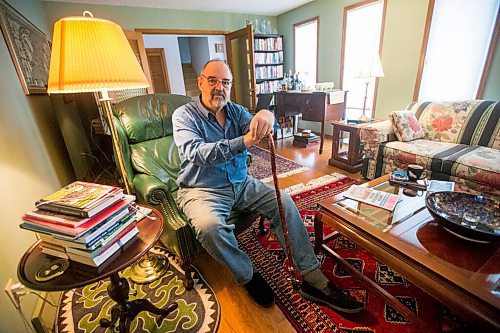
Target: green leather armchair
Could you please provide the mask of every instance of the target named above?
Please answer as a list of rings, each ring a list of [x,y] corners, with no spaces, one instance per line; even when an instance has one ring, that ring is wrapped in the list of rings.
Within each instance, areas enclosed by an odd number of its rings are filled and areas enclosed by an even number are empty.
[[[150,205],[156,208],[162,213],[165,224],[160,240],[177,259],[181,267],[185,272],[184,286],[188,289],[192,288],[191,264],[196,254],[201,248],[186,218],[178,208],[175,200],[178,187],[176,183],[180,162],[178,151],[173,139],[172,114],[179,107],[191,101],[190,97],[171,94],[152,94],[132,98],[116,104],[113,111],[115,124],[122,149],[126,170],[130,184],[139,203]],[[238,219],[236,232],[240,232],[259,216],[252,214],[240,214],[233,212],[227,221],[231,223]],[[261,218],[260,229],[264,233],[263,218]]]

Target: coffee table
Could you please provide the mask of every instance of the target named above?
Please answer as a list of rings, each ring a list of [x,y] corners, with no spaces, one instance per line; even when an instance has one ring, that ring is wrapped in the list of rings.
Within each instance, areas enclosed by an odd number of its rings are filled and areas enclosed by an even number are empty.
[[[330,248],[325,243],[341,234],[368,250],[378,259],[460,315],[465,320],[474,325],[500,330],[500,242],[481,244],[462,239],[450,233],[433,220],[425,205],[425,193],[420,197],[409,197],[402,194],[402,188],[390,185],[386,175],[363,185],[380,190],[400,195],[401,200],[393,212],[345,198],[340,194],[334,197],[320,202],[314,223],[316,236],[315,247],[316,252],[322,250],[336,259],[371,290],[379,294],[408,319],[420,325],[423,331],[432,331],[432,327],[421,319],[373,281],[354,268]],[[336,230],[332,235],[323,236],[323,224],[327,224]]]

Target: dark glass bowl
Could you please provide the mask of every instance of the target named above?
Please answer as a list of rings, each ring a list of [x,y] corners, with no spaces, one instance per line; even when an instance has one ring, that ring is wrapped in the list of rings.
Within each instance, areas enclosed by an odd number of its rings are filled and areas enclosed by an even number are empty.
[[[500,202],[482,196],[459,192],[437,192],[429,194],[426,198],[426,205],[429,211],[435,220],[448,230],[457,235],[471,240],[482,241],[492,241],[500,239]]]

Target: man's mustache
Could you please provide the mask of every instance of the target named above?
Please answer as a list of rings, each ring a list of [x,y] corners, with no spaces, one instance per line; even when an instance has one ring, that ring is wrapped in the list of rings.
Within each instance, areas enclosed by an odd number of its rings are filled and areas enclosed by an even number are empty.
[[[212,97],[219,96],[226,98],[224,97],[226,97],[223,92],[213,91],[212,93]]]

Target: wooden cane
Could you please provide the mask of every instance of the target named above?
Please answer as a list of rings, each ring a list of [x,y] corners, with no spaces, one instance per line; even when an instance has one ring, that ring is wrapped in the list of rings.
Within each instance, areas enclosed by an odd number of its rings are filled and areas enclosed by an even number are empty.
[[[275,148],[274,144],[273,135],[269,134],[267,138],[268,140],[268,145],[270,150],[272,173],[276,194],[279,211],[280,215],[280,219],[284,236],[288,261],[287,269],[291,276],[290,277],[291,282],[294,289],[297,290],[300,288],[300,284],[299,275],[293,264],[292,256],[288,233],[288,229],[286,224],[284,210],[282,202],[281,193],[279,188],[279,184],[277,175],[276,160]]]

